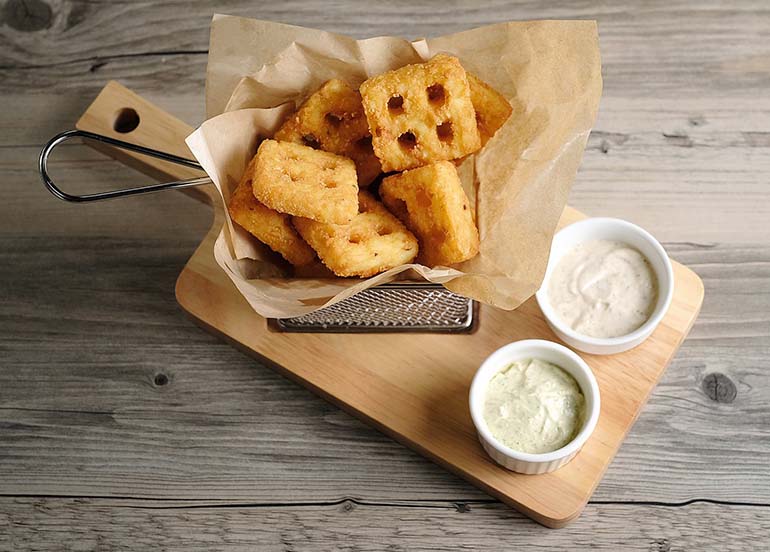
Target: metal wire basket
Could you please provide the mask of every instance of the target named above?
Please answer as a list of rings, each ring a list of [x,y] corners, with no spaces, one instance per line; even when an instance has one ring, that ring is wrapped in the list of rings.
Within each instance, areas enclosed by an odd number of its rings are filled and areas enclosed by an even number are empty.
[[[341,333],[381,332],[443,332],[448,333],[469,332],[473,330],[475,319],[475,306],[472,300],[453,293],[438,284],[416,283],[391,283],[368,289],[341,302],[300,317],[275,320],[274,327],[279,330],[290,332],[318,332]]]

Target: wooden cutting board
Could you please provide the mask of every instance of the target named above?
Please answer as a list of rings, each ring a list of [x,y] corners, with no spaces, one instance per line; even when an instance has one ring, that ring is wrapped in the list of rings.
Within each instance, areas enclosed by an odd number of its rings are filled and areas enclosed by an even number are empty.
[[[190,192],[213,205],[214,221],[211,229],[178,278],[176,292],[179,304],[203,327],[308,388],[546,526],[559,528],[579,516],[665,369],[696,319],[704,296],[702,281],[693,271],[674,261],[675,288],[672,306],[659,327],[645,343],[626,353],[609,356],[581,355],[596,373],[603,405],[596,430],[578,456],[561,470],[545,475],[521,475],[507,471],[491,461],[478,443],[467,405],[470,381],[481,362],[494,350],[511,341],[534,338],[555,340],[533,298],[513,312],[480,306],[478,331],[467,335],[429,334],[319,334],[279,333],[269,329],[266,320],[254,313],[213,259],[213,245],[223,221],[222,203],[213,185]],[[77,123],[76,127],[191,158],[183,140],[193,129],[115,82],[109,83]],[[195,171],[133,154],[106,152],[155,177],[167,179],[197,176]],[[563,213],[560,227],[585,217],[568,206]]]

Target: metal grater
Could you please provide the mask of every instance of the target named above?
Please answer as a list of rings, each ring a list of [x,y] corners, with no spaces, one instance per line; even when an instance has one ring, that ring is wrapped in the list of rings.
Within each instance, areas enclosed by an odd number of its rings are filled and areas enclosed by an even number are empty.
[[[300,317],[273,320],[273,325],[281,331],[291,332],[345,333],[380,332],[433,332],[456,333],[471,332],[474,328],[475,316],[474,301],[451,292],[439,284],[421,283],[390,283],[368,289],[341,302]]]

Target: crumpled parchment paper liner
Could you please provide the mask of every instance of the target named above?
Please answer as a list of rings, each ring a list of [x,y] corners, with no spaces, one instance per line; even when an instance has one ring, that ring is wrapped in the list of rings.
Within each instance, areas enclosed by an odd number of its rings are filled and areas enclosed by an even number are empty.
[[[452,267],[429,268],[419,265],[405,265],[368,279],[289,279],[278,256],[228,219],[215,244],[215,258],[256,312],[265,317],[283,318],[303,315],[409,272],[484,303],[506,309],[514,309],[538,290],[546,267],[552,239],[597,112],[602,83],[596,23],[592,21],[539,21],[502,23],[442,37],[413,41],[392,37],[357,40],[327,32],[244,18],[216,15],[212,23],[206,90],[207,121],[187,139],[188,146],[217,186],[226,204],[261,138],[269,137],[300,102],[328,79],[340,77],[356,87],[368,77],[410,63],[425,61],[440,51],[456,55],[465,67],[505,95],[513,107],[513,114],[481,152],[468,158],[458,170],[475,210],[481,238],[479,256]]]

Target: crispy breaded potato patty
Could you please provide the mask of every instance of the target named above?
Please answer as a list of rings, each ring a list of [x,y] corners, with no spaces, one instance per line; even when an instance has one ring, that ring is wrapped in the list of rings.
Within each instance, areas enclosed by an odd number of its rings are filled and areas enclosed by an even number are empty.
[[[311,263],[315,258],[315,254],[308,244],[303,241],[291,223],[289,215],[280,213],[261,204],[254,196],[252,190],[252,181],[254,165],[254,160],[252,160],[232,196],[228,206],[228,211],[232,220],[274,251],[278,253],[294,266],[301,266]]]
[[[360,93],[341,80],[333,79],[326,82],[301,105],[295,114],[288,118],[276,133],[274,139],[280,141],[288,141],[301,144],[351,158],[356,166],[359,185],[365,186],[372,182],[382,171],[379,159],[374,154],[370,134],[361,99]]]
[[[350,159],[294,143],[264,140],[257,150],[253,181],[253,193],[258,200],[267,206],[280,212],[333,224],[348,224],[358,212],[358,188],[355,165]]]
[[[411,262],[419,252],[417,240],[411,232],[379,202],[369,192],[361,191],[359,195],[360,211],[348,225],[338,225],[321,223],[305,218],[297,217],[293,218],[293,224],[300,234],[317,253],[322,262],[338,276],[348,277],[352,276],[369,277],[397,266]]]
[[[384,171],[395,171],[413,168],[443,160],[455,159],[477,151],[481,146],[466,73],[457,58],[440,53],[425,63],[408,65],[370,78],[361,85],[360,90],[375,153],[380,160]]]
[[[428,266],[449,265],[470,259],[479,252],[479,234],[473,220],[471,209],[454,164],[446,160],[385,178],[380,187],[380,194],[386,207],[404,222],[409,229],[418,237],[420,244],[419,262]]]
[[[486,83],[471,73],[466,73],[469,83],[471,99],[476,115],[476,120],[481,140],[481,145],[484,146],[494,135],[510,116],[512,112],[512,107],[505,97]]]

